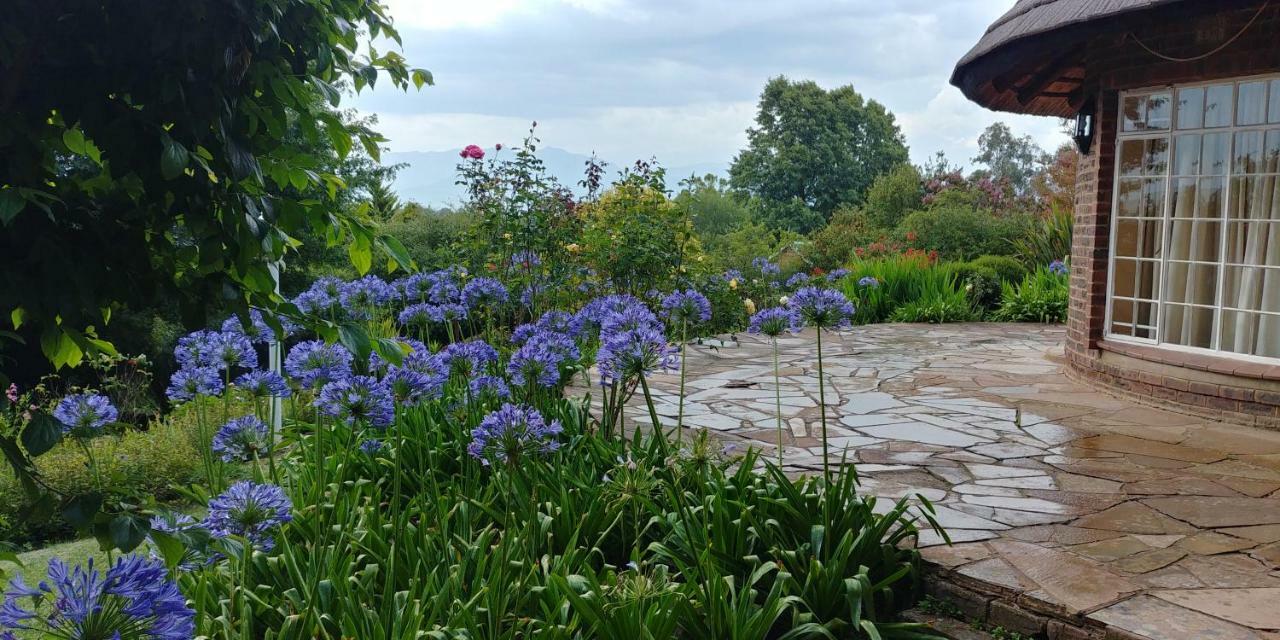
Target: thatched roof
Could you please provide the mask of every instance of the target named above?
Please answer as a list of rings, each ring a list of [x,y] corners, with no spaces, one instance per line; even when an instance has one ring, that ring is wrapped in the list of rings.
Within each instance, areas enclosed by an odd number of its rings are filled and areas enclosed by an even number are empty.
[[[1244,4],[1231,0],[1018,0],[1013,8],[992,24],[976,45],[957,64],[950,81],[970,99],[989,108],[1012,112],[1069,117],[1075,114],[1087,96],[1084,62],[1086,45],[1093,36],[1124,31],[1153,19],[1164,21],[1184,17],[1191,13],[1204,13]],[[1172,13],[1166,5],[1176,5],[1178,10]],[[1163,8],[1159,13],[1149,13],[1155,8]]]

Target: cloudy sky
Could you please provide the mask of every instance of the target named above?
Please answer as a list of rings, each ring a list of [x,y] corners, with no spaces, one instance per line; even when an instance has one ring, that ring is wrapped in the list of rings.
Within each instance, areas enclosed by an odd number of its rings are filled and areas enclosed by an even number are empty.
[[[354,107],[376,115],[393,151],[435,151],[516,142],[535,119],[544,145],[621,160],[655,156],[666,166],[728,162],[744,144],[760,91],[770,76],[812,79],[829,88],[850,83],[864,96],[884,103],[896,114],[916,163],[943,149],[952,161],[966,163],[975,153],[977,136],[989,123],[1003,119],[1019,134],[1029,134],[1048,150],[1065,140],[1057,120],[992,113],[969,103],[947,81],[955,61],[978,39],[988,24],[1012,5],[1012,0],[386,0],[404,41],[403,52],[411,64],[432,70],[437,86],[402,94],[386,86],[356,97]]]

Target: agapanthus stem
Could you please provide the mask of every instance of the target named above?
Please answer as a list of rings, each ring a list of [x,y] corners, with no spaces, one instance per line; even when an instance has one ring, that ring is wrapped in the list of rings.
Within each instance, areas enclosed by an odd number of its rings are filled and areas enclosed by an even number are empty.
[[[783,466],[783,455],[784,439],[781,404],[780,382],[779,369],[778,345],[776,336],[772,339],[775,388],[778,446],[777,454],[779,467]]]
[[[676,442],[678,448],[682,440],[683,422],[683,413],[685,398],[686,364],[687,330],[687,322],[682,320],[681,327],[680,378],[680,383],[678,403],[678,412],[676,430]]]
[[[823,367],[822,340],[822,328],[817,328],[817,358],[821,427],[822,437],[824,478],[828,487],[831,481],[828,445],[825,394],[825,383]]]

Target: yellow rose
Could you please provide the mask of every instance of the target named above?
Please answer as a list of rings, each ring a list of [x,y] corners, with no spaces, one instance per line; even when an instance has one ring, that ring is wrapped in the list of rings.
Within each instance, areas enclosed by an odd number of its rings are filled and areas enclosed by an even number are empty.
[[[738,286],[738,282],[736,278],[729,280],[729,285],[731,289],[735,290]]]
[[[504,239],[509,240],[512,238],[512,234],[510,233],[504,233],[503,235]]]
[[[578,253],[580,250],[580,246],[576,243],[571,243],[567,245],[566,244],[565,248],[568,252],[573,253]]]
[[[751,299],[747,298],[743,300],[744,306],[748,315],[754,315],[756,312],[756,307],[754,302]]]

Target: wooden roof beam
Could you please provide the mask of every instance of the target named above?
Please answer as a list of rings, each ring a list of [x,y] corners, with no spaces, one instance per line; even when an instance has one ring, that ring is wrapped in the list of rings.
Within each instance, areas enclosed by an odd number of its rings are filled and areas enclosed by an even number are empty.
[[[1070,49],[1051,60],[1032,76],[1022,88],[1018,89],[1016,96],[1017,103],[1025,107],[1047,88],[1063,76],[1068,67],[1074,66],[1074,60],[1078,57],[1075,49]]]

